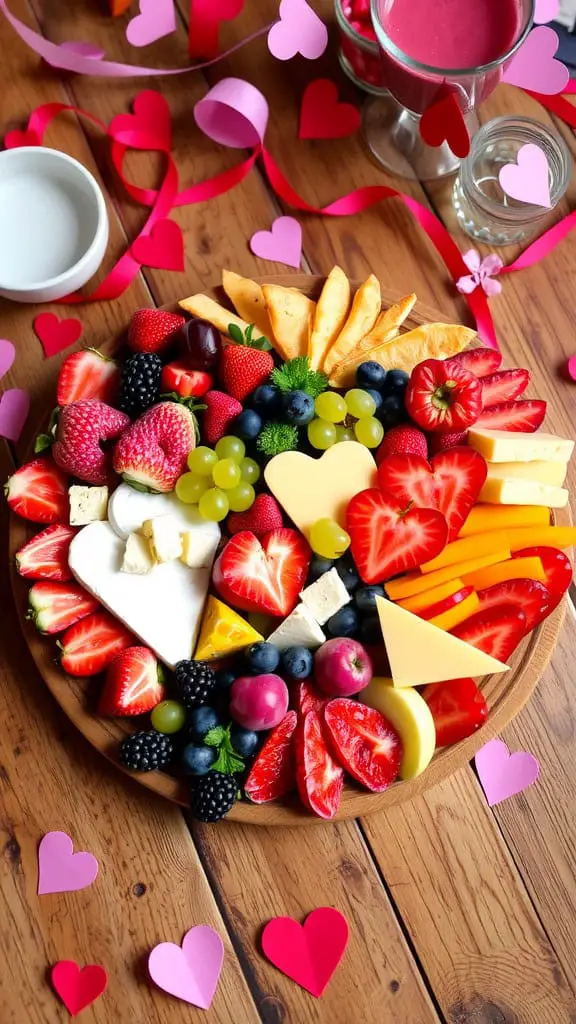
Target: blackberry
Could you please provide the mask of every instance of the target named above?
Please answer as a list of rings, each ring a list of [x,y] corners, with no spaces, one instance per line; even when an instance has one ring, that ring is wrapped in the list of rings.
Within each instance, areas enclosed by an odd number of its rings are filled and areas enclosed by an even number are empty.
[[[213,669],[206,663],[189,660],[182,660],[175,666],[175,674],[176,684],[180,701],[187,708],[195,707],[206,703],[216,685],[216,678]]]
[[[174,750],[173,743],[169,736],[155,731],[140,731],[126,737],[121,744],[119,754],[120,761],[128,770],[145,772],[165,768],[172,761]]]
[[[236,800],[238,788],[238,783],[233,775],[227,775],[217,771],[211,771],[200,777],[194,788],[192,798],[192,812],[195,819],[204,822],[215,822],[221,820],[232,808]]]
[[[163,365],[159,356],[154,353],[136,353],[127,359],[123,367],[120,389],[119,408],[133,418],[138,416],[160,400],[160,384]]]

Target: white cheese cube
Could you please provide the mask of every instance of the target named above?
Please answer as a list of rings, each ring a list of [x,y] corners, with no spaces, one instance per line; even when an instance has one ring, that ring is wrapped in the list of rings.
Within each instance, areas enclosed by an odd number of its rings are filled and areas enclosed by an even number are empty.
[[[318,647],[325,642],[326,638],[323,632],[305,604],[299,604],[284,620],[267,639],[279,649],[284,650],[293,646],[302,646],[310,649]]]
[[[105,521],[107,517],[108,496],[109,492],[107,486],[93,486],[73,485],[69,489],[70,517],[69,515],[70,526],[83,526],[96,521]]]
[[[121,570],[123,572],[131,574],[146,575],[154,566],[154,560],[153,560],[148,539],[136,532],[130,534],[127,538]]]
[[[180,558],[182,551],[182,541],[179,530],[179,524],[176,518],[170,514],[166,514],[145,521],[142,525],[142,532],[150,541],[150,547],[154,560],[159,563],[165,563]]]
[[[181,533],[182,546],[181,561],[190,568],[211,568],[219,540],[218,535],[212,530],[203,530],[196,527]]]
[[[316,621],[321,625],[325,624],[331,616],[337,612],[350,601],[350,596],[336,568],[332,568],[303,590],[300,595],[302,601],[307,607]]]

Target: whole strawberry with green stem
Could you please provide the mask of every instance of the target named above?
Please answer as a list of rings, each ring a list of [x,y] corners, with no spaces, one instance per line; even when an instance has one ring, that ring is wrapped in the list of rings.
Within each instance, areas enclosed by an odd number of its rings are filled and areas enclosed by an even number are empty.
[[[233,342],[225,346],[221,356],[219,368],[219,378],[227,394],[242,402],[260,385],[268,379],[274,367],[274,362],[270,352],[265,349],[269,344],[265,338],[253,339],[254,325],[250,325],[244,333],[235,325],[231,324],[228,329]]]
[[[161,402],[146,411],[126,429],[115,446],[113,457],[113,469],[134,487],[159,492],[169,492],[173,490],[178,479],[186,469],[186,461],[196,442],[196,422],[193,413],[183,404],[172,402]]]

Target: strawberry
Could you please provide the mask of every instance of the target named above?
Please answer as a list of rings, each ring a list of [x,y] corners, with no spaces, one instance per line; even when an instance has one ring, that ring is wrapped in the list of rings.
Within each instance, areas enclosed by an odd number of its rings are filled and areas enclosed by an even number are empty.
[[[547,403],[542,400],[519,400],[504,402],[484,408],[477,420],[476,427],[482,428],[518,432],[534,432],[539,428],[546,414]]]
[[[484,611],[499,605],[510,605],[515,608],[521,608],[526,618],[526,634],[533,629],[548,616],[550,608],[550,596],[545,586],[538,581],[520,578],[499,583],[477,592],[480,603],[480,611]]]
[[[393,454],[413,454],[418,455],[426,459],[428,455],[428,444],[425,434],[418,428],[409,424],[401,424],[388,431],[376,453],[376,461],[378,466],[384,458]]]
[[[297,685],[296,692],[296,699],[299,715],[303,717],[310,711],[315,711],[322,719],[324,706],[327,704],[328,698],[322,695],[318,689],[314,687],[312,680],[304,680]]]
[[[498,371],[502,363],[502,354],[498,351],[494,349],[485,347],[469,349],[462,352],[451,358],[447,361],[450,365],[455,364],[468,370],[480,378],[493,374]]]
[[[408,510],[385,492],[372,488],[356,494],[348,505],[346,520],[346,528],[351,537],[351,552],[361,577],[366,584],[380,583],[397,574],[417,567],[429,558],[433,558],[444,549],[447,538],[447,525],[444,516],[438,510],[425,508],[412,508]]]
[[[437,432],[429,434],[428,439],[429,450],[431,455],[437,454],[457,446],[463,446],[467,444],[468,431],[455,431],[453,432]]]
[[[135,312],[132,316],[128,330],[128,346],[134,352],[154,353],[161,355],[172,347],[173,340],[171,335],[187,321],[183,316],[160,309],[153,309],[143,308]]]
[[[107,716],[136,716],[150,711],[164,699],[165,693],[162,670],[153,652],[146,647],[137,646],[124,649],[117,655],[107,669],[105,682],[98,706],[99,714]]]
[[[518,645],[526,633],[526,616],[521,609],[504,604],[480,611],[450,631],[455,636],[501,661],[506,662]]]
[[[130,418],[124,413],[106,404],[98,399],[85,399],[63,407],[59,417],[56,439],[52,447],[52,453],[55,461],[62,469],[88,483],[98,485],[106,484],[109,476],[111,461],[110,453],[102,448],[102,442],[115,440],[130,423]]]
[[[283,528],[266,533],[260,540],[251,531],[243,531],[233,536],[225,546],[215,564],[213,571],[213,583],[218,593],[225,602],[241,610],[263,612],[273,615],[285,617],[293,610],[306,580],[311,556],[310,548],[300,533],[293,529]]]
[[[57,404],[61,407],[83,399],[97,398],[106,403],[113,403],[118,393],[120,378],[120,368],[115,362],[94,349],[88,348],[74,353],[64,359],[59,373],[57,385]]]
[[[5,485],[5,492],[8,504],[12,511],[32,522],[49,524],[67,522],[69,517],[68,478],[49,458],[42,457],[25,464],[8,479]]]
[[[325,722],[339,761],[352,776],[371,792],[382,792],[398,777],[402,753],[402,743],[396,730],[379,711],[361,704],[357,701],[345,698],[339,698],[329,702],[325,709]]]
[[[70,544],[76,533],[75,529],[67,525],[57,524],[47,528],[35,536],[17,552],[15,558],[17,571],[21,576],[32,579],[39,580],[43,579],[64,582],[72,579],[72,573],[68,564],[68,555]]]
[[[531,557],[540,557],[545,574],[544,585],[548,593],[549,604],[547,614],[551,613],[561,601],[571,584],[573,576],[573,569],[569,558],[565,553],[553,547],[535,546],[518,551],[512,554],[512,558]]]
[[[257,496],[252,506],[247,512],[230,514],[227,520],[227,526],[230,533],[235,534],[242,531],[250,531],[259,537],[273,530],[281,529],[283,525],[282,511],[275,498],[271,495],[262,493]]]
[[[63,670],[73,676],[81,677],[95,675],[106,669],[120,652],[134,644],[134,637],[119,621],[105,610],[91,614],[67,629],[59,643],[61,650],[61,662]]]
[[[294,741],[294,734],[297,723],[296,711],[288,711],[285,717],[275,729],[270,732],[251,769],[244,787],[245,794],[253,803],[264,803],[279,799],[296,786],[296,775]]]
[[[427,359],[417,365],[412,372],[405,394],[405,403],[407,411],[416,424],[426,430],[445,432],[465,429],[477,421],[482,409],[482,385],[476,376],[459,364],[435,359]]]
[[[77,583],[42,581],[34,584],[28,593],[29,609],[26,617],[33,620],[38,630],[44,634],[53,634],[64,631],[99,608],[99,602]]]
[[[416,455],[407,455],[395,454],[387,457],[380,463],[377,476],[379,486],[398,502],[402,508],[407,509],[411,506],[432,509],[437,508],[437,490],[435,480],[430,463],[423,457]]]
[[[344,781],[344,771],[336,762],[329,751],[318,714],[311,709],[299,724],[296,733],[296,776],[299,793],[304,804],[318,816],[327,819],[333,818],[339,808]]]
[[[173,362],[164,366],[162,370],[160,388],[162,393],[175,394],[181,398],[202,397],[212,386],[212,377],[204,371],[190,369],[186,362]]]
[[[436,731],[436,747],[452,745],[470,736],[482,726],[488,717],[488,708],[485,698],[472,678],[461,678],[427,685],[421,692],[424,699],[428,705],[433,717]]]
[[[483,407],[487,407],[500,403],[516,399],[523,394],[530,382],[530,372],[526,369],[515,369],[497,372],[483,378],[481,382]]]
[[[162,402],[149,409],[126,429],[115,446],[113,457],[113,469],[128,482],[145,487],[157,492],[169,492],[173,490],[178,479],[186,469],[186,459],[195,446],[195,417],[184,405],[172,402]]]
[[[263,351],[245,344],[229,344],[224,347],[220,361],[219,370],[219,378],[225,391],[234,398],[241,402],[245,400],[258,386],[266,381],[274,368],[274,360],[268,351]]]
[[[207,445],[213,445],[228,432],[228,429],[235,418],[242,410],[241,404],[233,397],[217,390],[211,390],[204,396],[203,401],[207,408],[203,415],[202,426],[202,441]]]

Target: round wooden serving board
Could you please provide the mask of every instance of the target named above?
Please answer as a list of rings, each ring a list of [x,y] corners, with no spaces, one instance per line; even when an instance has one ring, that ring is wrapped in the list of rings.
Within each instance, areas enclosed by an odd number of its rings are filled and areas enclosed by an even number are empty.
[[[564,601],[550,617],[527,638],[512,658],[510,672],[484,678],[481,686],[490,708],[489,720],[481,730],[457,745],[439,750],[424,773],[413,781],[395,783],[383,794],[371,794],[349,783],[345,786],[336,821],[366,815],[407,800],[424,792],[468,763],[480,747],[499,733],[518,713],[530,697],[553,653],[565,613]],[[40,529],[12,514],[10,525],[10,549],[13,589],[20,620],[30,651],[47,686],[64,711],[93,746],[119,767],[117,752],[122,737],[135,729],[130,720],[102,718],[95,713],[99,687],[92,678],[78,679],[65,674],[56,660],[55,639],[41,636],[26,616],[29,583],[15,572],[14,554]],[[239,800],[228,815],[229,819],[260,826],[317,824],[321,820],[305,810],[297,796],[293,795],[280,802],[260,806]],[[130,773],[138,782],[159,794],[183,806],[189,805],[188,784],[163,772]],[[266,282],[298,287],[316,299],[325,278],[293,274],[266,278]],[[410,329],[423,323],[446,320],[442,314],[418,304],[406,321],[405,328]],[[555,522],[561,526],[572,522],[568,509],[556,513]],[[399,296],[383,288],[383,305],[387,307],[398,300]],[[119,341],[113,341],[102,348],[111,354]],[[222,289],[214,289],[214,295],[222,302]]]

